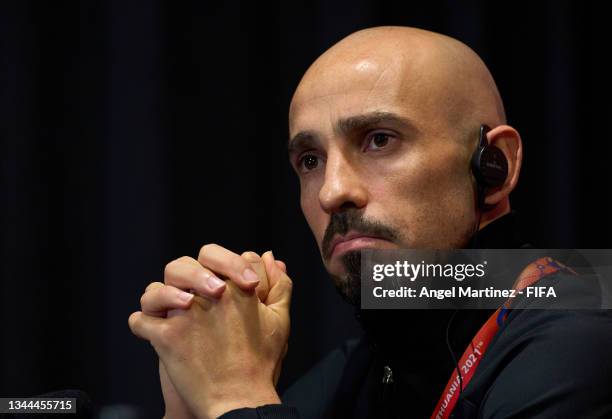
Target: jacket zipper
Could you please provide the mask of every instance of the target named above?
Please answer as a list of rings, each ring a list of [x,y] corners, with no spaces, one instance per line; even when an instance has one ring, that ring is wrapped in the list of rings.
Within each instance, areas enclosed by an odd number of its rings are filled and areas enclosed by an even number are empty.
[[[385,365],[383,369],[383,376],[382,383],[386,385],[384,386],[387,387],[388,385],[393,383],[393,373],[391,368],[387,365]]]
[[[390,407],[389,403],[390,399],[391,389],[394,383],[393,375],[393,371],[389,365],[385,365],[383,368],[383,373],[382,382],[383,386],[382,397],[382,401],[384,413],[384,417],[386,418],[390,417]]]

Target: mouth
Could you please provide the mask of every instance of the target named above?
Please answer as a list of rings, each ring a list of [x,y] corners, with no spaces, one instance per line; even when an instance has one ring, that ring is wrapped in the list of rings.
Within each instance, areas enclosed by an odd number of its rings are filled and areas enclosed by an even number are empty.
[[[330,253],[330,259],[341,255],[349,251],[360,250],[358,249],[377,247],[382,243],[388,243],[389,241],[380,237],[365,234],[357,232],[350,232],[349,234],[342,236],[335,236],[330,245],[331,252]]]

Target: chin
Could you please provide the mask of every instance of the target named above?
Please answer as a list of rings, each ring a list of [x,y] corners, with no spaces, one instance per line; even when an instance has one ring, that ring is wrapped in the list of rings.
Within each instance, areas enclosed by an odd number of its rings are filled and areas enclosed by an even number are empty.
[[[360,251],[349,251],[337,258],[339,263],[342,268],[338,274],[333,273],[333,271],[328,271],[333,280],[336,289],[344,300],[350,304],[360,308],[361,288],[361,255]]]

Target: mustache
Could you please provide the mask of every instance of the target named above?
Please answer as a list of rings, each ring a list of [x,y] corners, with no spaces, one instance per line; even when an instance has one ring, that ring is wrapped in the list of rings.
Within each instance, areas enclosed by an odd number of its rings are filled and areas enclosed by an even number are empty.
[[[369,220],[365,219],[357,209],[351,209],[338,213],[332,214],[329,224],[325,231],[321,246],[323,258],[328,261],[331,256],[331,242],[336,234],[343,236],[350,231],[355,231],[364,235],[379,237],[386,240],[393,241],[397,239],[399,235],[394,229],[378,221]]]

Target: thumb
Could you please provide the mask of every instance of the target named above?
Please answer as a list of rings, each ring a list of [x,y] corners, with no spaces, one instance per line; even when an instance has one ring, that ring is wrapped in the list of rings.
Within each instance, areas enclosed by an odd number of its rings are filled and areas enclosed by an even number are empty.
[[[245,251],[241,256],[250,263],[252,268],[256,273],[260,280],[260,282],[256,288],[257,295],[262,302],[266,300],[269,289],[269,280],[267,276],[266,268],[263,263],[261,257],[257,253],[250,251]]]
[[[267,251],[262,257],[268,274],[269,291],[266,299],[264,303],[270,308],[277,312],[281,311],[288,315],[290,305],[292,289],[293,284],[291,280],[284,271],[277,264],[271,251]]]
[[[286,274],[287,272],[286,264],[283,261],[279,260],[275,260],[275,262],[280,269]]]

